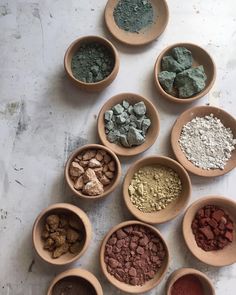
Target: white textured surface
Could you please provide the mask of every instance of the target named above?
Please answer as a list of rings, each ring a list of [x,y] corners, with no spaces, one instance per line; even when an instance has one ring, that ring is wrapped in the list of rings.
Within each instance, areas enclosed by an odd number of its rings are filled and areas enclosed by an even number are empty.
[[[94,236],[88,251],[75,265],[90,270],[100,278],[105,294],[122,294],[108,283],[100,272],[98,258],[100,242],[110,227],[131,217],[124,207],[121,192],[121,186],[106,200],[90,203],[76,200],[66,188],[63,177],[63,167],[69,153],[76,147],[85,143],[97,142],[96,127],[96,117],[100,108],[109,97],[120,92],[129,91],[140,93],[151,99],[159,110],[161,119],[161,130],[160,135],[154,146],[142,156],[157,153],[163,155],[170,155],[169,137],[170,129],[177,116],[189,106],[175,106],[158,97],[153,82],[153,68],[156,57],[164,47],[172,43],[182,41],[195,42],[207,49],[213,56],[217,65],[217,81],[211,93],[196,104],[206,104],[219,105],[235,116],[236,112],[235,94],[236,90],[236,4],[235,0],[196,0],[168,1],[170,12],[170,22],[164,34],[159,40],[144,48],[129,48],[118,43],[109,36],[103,25],[103,11],[106,0],[46,0],[42,1],[0,0],[0,132],[1,136],[0,203],[0,295],[44,295],[51,278],[64,269],[50,267],[40,262],[33,253],[31,241],[31,230],[35,218],[42,209],[55,202],[75,202],[88,213],[93,224]],[[113,41],[120,53],[121,61],[120,71],[116,80],[107,90],[99,94],[86,94],[73,87],[65,77],[63,66],[63,56],[68,45],[80,35],[97,34],[106,36]],[[235,295],[236,265],[219,269],[206,266],[194,259],[184,244],[181,233],[181,215],[173,221],[159,227],[170,247],[171,261],[168,274],[177,268],[184,266],[194,267],[205,272],[212,280],[215,285],[218,295]],[[235,199],[236,170],[223,177],[206,180],[192,176],[193,188],[191,202],[202,196],[212,194],[221,194]],[[164,295],[164,285],[167,275],[162,284],[148,294]],[[139,157],[123,161],[123,176],[130,163]],[[36,264],[29,268],[34,259]]]

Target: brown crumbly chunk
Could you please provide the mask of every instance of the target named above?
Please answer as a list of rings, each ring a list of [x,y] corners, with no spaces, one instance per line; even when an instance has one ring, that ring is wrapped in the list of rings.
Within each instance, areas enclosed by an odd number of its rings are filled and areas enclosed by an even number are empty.
[[[50,229],[55,230],[58,228],[59,224],[59,217],[56,215],[51,215],[47,217],[46,222],[48,225]]]

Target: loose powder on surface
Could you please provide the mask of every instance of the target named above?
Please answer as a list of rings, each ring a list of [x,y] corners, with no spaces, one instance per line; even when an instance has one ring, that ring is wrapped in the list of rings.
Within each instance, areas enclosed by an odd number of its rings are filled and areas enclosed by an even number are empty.
[[[226,128],[219,119],[212,114],[202,117],[197,117],[192,120],[183,126],[179,140],[179,144],[181,149],[185,155],[187,159],[193,163],[196,166],[205,170],[215,169],[219,169],[223,170],[227,162],[230,158],[233,150],[235,149],[236,141],[230,128]]]
[[[144,28],[153,23],[153,16],[154,16],[152,4],[147,0],[120,0],[114,10],[113,14],[115,21],[119,28],[123,29],[123,30],[135,33],[137,33],[143,29]]]
[[[196,276],[192,275],[185,275],[177,280],[173,285],[171,289],[171,295],[208,295],[206,294],[205,293],[203,287],[200,281]]]
[[[182,191],[182,186],[181,181],[178,175],[175,171],[170,168],[164,166],[158,165],[152,165],[150,166],[145,166],[139,169],[134,175],[130,184],[129,189],[129,193],[131,201],[135,207],[136,207],[141,211],[147,213],[155,212],[165,208],[172,202],[177,199],[180,195]]]

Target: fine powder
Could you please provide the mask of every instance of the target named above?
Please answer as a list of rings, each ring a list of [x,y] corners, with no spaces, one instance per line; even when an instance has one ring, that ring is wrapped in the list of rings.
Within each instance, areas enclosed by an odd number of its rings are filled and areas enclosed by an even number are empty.
[[[153,23],[153,8],[151,4],[148,0],[120,0],[118,4],[115,8],[113,14],[116,24],[122,29],[130,32],[137,33],[144,28]]]
[[[145,166],[141,168],[135,173],[129,186],[129,193],[132,204],[136,207],[141,211],[147,213],[159,211],[167,207],[168,205],[179,197],[182,191],[182,186],[181,181],[178,175],[175,171],[170,168],[164,166],[158,165],[153,165],[149,166]]]
[[[174,284],[171,289],[171,295],[205,295],[202,285],[200,281],[196,276],[192,275],[185,275],[177,280]]]
[[[81,46],[72,58],[71,66],[72,72],[74,77],[79,80],[86,83],[95,83],[100,81],[104,79],[109,76],[112,71],[114,67],[114,56],[107,47],[102,44],[94,42],[96,43],[90,43],[81,45]]]
[[[210,114],[209,116],[201,117],[197,117],[192,120],[185,125],[182,130],[179,140],[179,144],[181,149],[185,155],[188,160],[192,162],[196,166],[206,170],[215,169],[219,169],[223,170],[228,160],[230,159],[232,151],[235,149],[236,141],[230,128],[226,128],[219,119]]]

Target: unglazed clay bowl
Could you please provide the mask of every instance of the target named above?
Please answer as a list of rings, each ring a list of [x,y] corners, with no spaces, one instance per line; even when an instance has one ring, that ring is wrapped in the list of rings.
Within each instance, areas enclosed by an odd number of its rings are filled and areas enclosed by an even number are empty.
[[[84,36],[74,41],[68,48],[65,54],[64,59],[64,67],[67,75],[74,85],[84,90],[93,91],[100,91],[109,86],[117,76],[119,68],[119,58],[118,53],[116,49],[112,43],[108,40],[102,37],[98,36]],[[98,82],[93,83],[89,83],[83,82],[79,80],[74,77],[72,72],[71,65],[72,59],[74,55],[80,47],[81,45],[90,43],[94,43],[95,42],[104,45],[111,52],[113,57],[114,57],[114,67],[112,71],[109,76],[102,80]]]
[[[198,259],[203,262],[209,265],[220,267],[230,265],[236,262],[236,202],[230,199],[220,196],[209,196],[202,198],[192,204],[187,210],[184,216],[182,226],[183,236],[187,246],[192,254]],[[197,245],[191,226],[193,220],[198,210],[207,205],[213,205],[217,206],[221,208],[227,213],[232,220],[234,224],[233,237],[233,242],[228,245],[224,248],[220,250],[214,251],[205,251]]]
[[[130,213],[140,220],[152,224],[158,224],[166,222],[176,217],[187,205],[190,198],[191,192],[191,182],[190,178],[184,168],[176,161],[170,158],[162,156],[150,156],[139,160],[132,165],[129,169],[124,179],[123,186],[123,195],[125,203]],[[141,211],[132,204],[129,193],[128,189],[132,179],[135,173],[141,168],[145,166],[149,166],[152,165],[161,165],[173,169],[178,175],[182,183],[182,191],[179,197],[168,205],[165,209],[158,211],[150,213],[145,213]]]
[[[119,224],[112,228],[107,234],[103,240],[100,251],[100,262],[102,271],[109,282],[116,287],[122,291],[132,294],[142,294],[152,289],[158,285],[162,280],[168,268],[170,256],[169,258],[169,251],[166,243],[160,232],[154,227],[144,223],[134,220],[130,221],[126,221]],[[130,225],[141,225],[147,228],[160,238],[165,248],[166,252],[166,256],[163,262],[161,267],[156,274],[154,278],[148,281],[142,286],[135,286],[124,283],[118,280],[108,272],[104,259],[105,251],[105,246],[110,237],[114,233],[118,230]]]
[[[89,219],[86,213],[79,208],[73,205],[65,203],[58,203],[53,205],[52,205],[42,211],[38,216],[35,221],[33,226],[32,237],[34,247],[39,257],[46,262],[53,265],[57,266],[66,265],[73,262],[77,260],[84,254],[88,247],[91,240],[92,234],[92,227]],[[51,252],[43,248],[43,240],[41,236],[45,225],[46,219],[50,214],[63,214],[68,216],[72,216],[80,221],[82,229],[84,235],[84,239],[81,245],[81,249],[77,254],[73,254],[69,252],[63,255],[58,258],[52,258]]]
[[[179,279],[187,275],[191,275],[197,278],[200,282],[203,288],[204,292],[204,294],[202,295],[215,295],[215,292],[214,287],[212,283],[208,277],[203,273],[195,269],[189,268],[180,268],[172,273],[169,278],[166,285],[166,295],[170,295],[172,294],[171,290],[175,282]]]
[[[107,147],[97,144],[89,144],[81,147],[72,152],[68,159],[66,163],[64,172],[66,181],[71,190],[75,193],[74,194],[81,198],[83,198],[91,200],[102,198],[108,195],[115,190],[119,183],[121,175],[121,165],[119,160],[115,153]],[[80,191],[75,189],[72,181],[69,174],[69,168],[75,157],[81,153],[91,149],[100,150],[103,150],[107,152],[111,157],[114,161],[116,165],[115,175],[110,184],[106,186],[104,186],[104,191],[102,194],[94,196],[86,195],[84,194]]]
[[[154,22],[137,33],[129,32],[122,29],[116,24],[113,14],[115,8],[119,2],[119,0],[108,0],[105,10],[105,22],[107,27],[109,31],[116,39],[125,44],[135,46],[148,44],[160,36],[164,31],[168,23],[169,17],[169,12],[167,2],[164,0],[150,0],[151,5],[152,4],[154,12]]]
[[[121,93],[114,96],[107,101],[103,106],[99,113],[97,123],[98,134],[101,142],[110,149],[116,154],[120,156],[126,156],[124,157],[133,156],[139,154],[145,151],[149,148],[154,144],[159,133],[160,126],[160,122],[158,113],[155,107],[150,100],[140,95],[132,93]],[[104,115],[106,111],[110,109],[117,104],[121,103],[124,99],[133,105],[136,103],[143,101],[145,103],[147,111],[146,115],[151,121],[151,125],[148,130],[146,136],[145,142],[139,146],[127,147],[113,143],[109,142],[105,133],[105,128]]]
[[[93,294],[90,295],[103,295],[103,291],[100,283],[96,277],[93,274],[86,270],[78,268],[67,270],[66,270],[55,277],[51,282],[47,292],[47,295],[57,295],[53,293],[53,290],[56,284],[69,278],[76,282],[80,285],[81,284],[86,291],[86,286],[88,286],[88,292],[92,289]],[[85,293],[88,294],[90,294],[89,293]]]
[[[219,108],[214,107],[210,106],[201,106],[197,107],[194,107],[183,112],[176,121],[173,126],[171,134],[171,143],[172,149],[176,157],[180,164],[184,166],[186,170],[196,175],[206,177],[214,177],[223,175],[229,172],[236,167],[236,150],[233,151],[231,157],[226,164],[223,170],[217,169],[205,170],[196,166],[188,160],[181,149],[178,141],[180,137],[183,126],[196,117],[203,117],[212,114],[219,119],[220,119],[224,126],[231,129],[235,139],[236,137],[236,122],[235,118],[225,111]]]
[[[154,71],[154,79],[156,87],[160,95],[169,101],[181,104],[185,104],[190,103],[201,98],[207,94],[211,89],[215,81],[216,77],[216,69],[215,64],[211,56],[202,48],[195,44],[187,43],[178,43],[170,46],[163,50],[158,57],[155,64]],[[195,95],[188,98],[179,98],[167,93],[163,88],[159,82],[158,75],[161,71],[161,66],[162,58],[170,54],[171,50],[176,47],[184,47],[192,52],[193,60],[193,67],[199,66],[203,64],[205,72],[207,76],[206,85],[204,89],[199,93]]]

